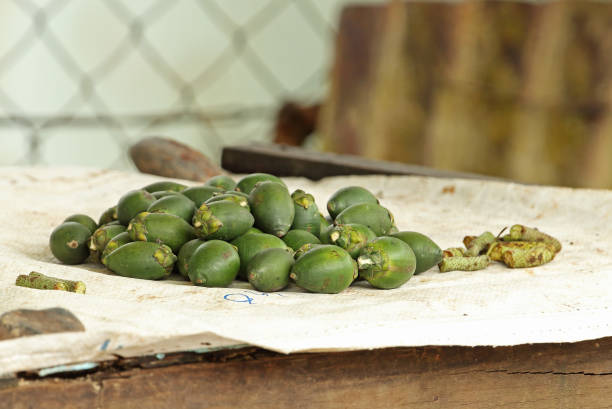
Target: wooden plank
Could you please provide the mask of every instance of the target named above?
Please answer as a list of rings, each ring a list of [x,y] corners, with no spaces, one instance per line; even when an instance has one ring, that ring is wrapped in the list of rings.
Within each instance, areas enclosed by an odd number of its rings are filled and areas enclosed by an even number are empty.
[[[501,180],[497,178],[474,174],[434,169],[426,167],[393,162],[368,159],[357,156],[311,151],[297,147],[282,145],[253,144],[244,146],[232,146],[223,148],[221,163],[224,169],[236,173],[264,172],[280,176],[295,176],[318,180],[327,176],[381,174],[390,175],[417,175],[434,177]]]
[[[97,403],[99,399],[100,385],[92,380],[79,379],[74,381],[61,379],[49,379],[49,380],[34,382],[21,380],[8,388],[0,382],[0,408],[5,409],[31,409],[36,408],[61,409],[88,409],[99,408]]]
[[[17,384],[0,385],[0,406],[18,409],[34,407],[57,408],[134,408],[139,409],[248,407],[253,409],[264,408],[368,408],[378,407],[409,408],[455,408],[465,406],[473,408],[588,408],[600,409],[612,407],[612,337],[597,340],[563,344],[539,344],[508,347],[437,347],[395,348],[367,351],[283,355],[261,350],[238,355],[233,359],[201,359],[197,362],[146,369],[135,367],[123,369],[112,366],[96,373],[74,379],[22,380]]]

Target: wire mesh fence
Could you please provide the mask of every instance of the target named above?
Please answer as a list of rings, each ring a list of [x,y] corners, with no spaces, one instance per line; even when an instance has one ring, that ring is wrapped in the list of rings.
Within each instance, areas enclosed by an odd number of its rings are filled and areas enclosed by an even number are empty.
[[[155,134],[167,135],[196,147],[216,160],[223,145],[268,138],[276,109],[283,99],[292,97],[309,103],[324,96],[337,13],[346,0],[197,0],[128,2],[119,0],[80,1],[74,0],[37,1],[33,0],[4,1],[0,7],[0,33],[4,39],[0,44],[0,140],[4,147],[0,156],[0,164],[71,164],[123,168],[130,167],[126,149],[140,137]]]

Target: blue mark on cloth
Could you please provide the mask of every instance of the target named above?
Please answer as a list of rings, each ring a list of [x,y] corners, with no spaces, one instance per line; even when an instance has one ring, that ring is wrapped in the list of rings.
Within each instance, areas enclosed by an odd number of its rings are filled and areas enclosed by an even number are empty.
[[[39,377],[44,377],[52,374],[68,372],[81,371],[92,369],[98,367],[99,363],[90,362],[86,362],[88,363],[83,363],[71,365],[61,365],[48,368],[41,369],[38,373]]]
[[[154,356],[159,360],[160,360],[164,359],[166,355],[163,353],[158,353]]]
[[[110,343],[110,339],[106,339],[102,344],[100,348],[101,351],[106,351]]]
[[[234,293],[225,294],[223,298],[228,301],[241,303],[256,304],[255,297],[265,296],[266,297],[273,295],[284,297],[284,295],[276,292],[269,293],[265,292],[261,292],[250,290],[241,290],[240,292]]]
[[[254,304],[254,299],[246,294],[240,293],[229,293],[231,294],[226,294],[223,298],[228,301],[237,302],[243,303]]]

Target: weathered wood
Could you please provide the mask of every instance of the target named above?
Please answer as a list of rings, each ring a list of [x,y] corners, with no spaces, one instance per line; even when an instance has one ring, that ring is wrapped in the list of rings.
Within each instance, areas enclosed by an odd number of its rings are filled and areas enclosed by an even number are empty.
[[[375,5],[346,6],[342,11],[338,33],[335,43],[335,58],[332,70],[330,91],[320,113],[318,127],[325,138],[326,149],[333,152],[367,156],[378,159],[390,159],[385,157],[375,157],[364,152],[363,145],[365,136],[361,119],[355,116],[365,114],[371,107],[368,92],[373,87],[377,77],[375,71],[380,52],[380,42],[385,28],[385,8]],[[418,163],[411,158],[405,158],[405,162]]]
[[[396,175],[418,175],[436,177],[480,179],[497,179],[481,175],[433,169],[426,167],[393,162],[374,160],[356,156],[311,151],[301,148],[282,145],[274,145],[255,144],[246,146],[232,146],[224,148],[222,154],[222,168],[237,173],[263,172],[281,176],[292,176],[305,177],[315,181],[328,176],[377,174]]]
[[[234,359],[214,359],[150,369],[109,367],[99,372],[74,379],[21,380],[18,384],[0,384],[0,402],[14,409],[44,407],[49,409],[92,407],[103,409],[118,408],[154,409],[159,408],[223,408],[227,407],[272,408],[453,408],[465,406],[490,409],[504,407],[531,409],[548,408],[610,408],[612,392],[612,337],[598,340],[561,344],[539,344],[508,347],[436,347],[396,348],[368,351],[283,355],[266,352],[237,353]]]
[[[512,1],[466,1],[462,2],[398,1],[372,6],[349,6],[344,10],[340,21],[330,92],[323,106],[318,132],[324,135],[326,149],[339,153],[361,154],[370,158],[400,161],[439,168],[493,175],[524,182],[593,187],[612,187],[612,62],[612,3],[584,0],[544,2]]]
[[[143,139],[131,147],[129,152],[132,159],[137,168],[142,172],[172,178],[176,178],[197,181],[205,181],[211,177],[220,174],[221,170],[208,158],[200,152],[173,140],[157,137],[152,137]]]
[[[65,332],[76,332],[85,330],[84,326],[74,314],[63,308],[52,308],[41,310],[19,309],[6,312],[0,316],[0,340],[42,334]]]

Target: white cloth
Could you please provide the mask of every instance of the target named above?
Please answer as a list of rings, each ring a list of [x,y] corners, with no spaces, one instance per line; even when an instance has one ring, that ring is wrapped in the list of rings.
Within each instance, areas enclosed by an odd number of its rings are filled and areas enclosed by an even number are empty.
[[[612,191],[520,185],[500,182],[441,179],[422,177],[335,177],[316,182],[295,178],[285,179],[290,189],[300,188],[313,194],[323,212],[329,195],[347,185],[361,185],[375,192],[395,216],[399,229],[425,233],[443,248],[460,246],[463,235],[476,235],[488,230],[495,234],[505,226],[520,223],[538,228],[559,238],[564,248],[552,262],[541,267],[512,270],[497,262],[483,271],[439,273],[437,267],[414,277],[399,289],[383,291],[361,282],[336,295],[305,293],[294,286],[280,293],[262,294],[250,289],[249,284],[236,282],[231,288],[202,288],[180,280],[149,281],[119,277],[96,265],[66,266],[54,259],[48,247],[49,234],[63,219],[74,213],[86,213],[96,219],[105,209],[115,204],[123,193],[162,178],[139,174],[74,168],[2,168],[0,176],[0,313],[19,308],[41,309],[60,306],[71,311],[82,321],[87,331],[26,337],[0,342],[0,374],[67,363],[109,359],[115,354],[131,355],[248,344],[286,353],[305,351],[331,351],[426,345],[507,345],[549,342],[569,342],[612,336],[612,318],[609,308],[612,298],[612,239],[609,231],[612,215]],[[56,291],[43,291],[14,286],[16,276],[33,270],[62,278],[85,281],[88,289],[85,295]]]

